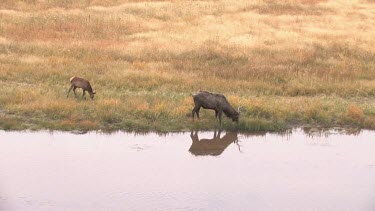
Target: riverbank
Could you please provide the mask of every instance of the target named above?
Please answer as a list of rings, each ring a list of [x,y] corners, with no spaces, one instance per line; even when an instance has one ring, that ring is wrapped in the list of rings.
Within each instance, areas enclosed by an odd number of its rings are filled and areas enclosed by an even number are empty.
[[[297,126],[309,125],[323,127],[350,127],[375,129],[375,48],[374,34],[375,30],[374,14],[375,4],[370,1],[320,1],[293,0],[284,2],[258,1],[250,3],[246,1],[151,2],[111,1],[66,1],[62,4],[55,1],[41,2],[7,1],[0,3],[1,26],[0,31],[0,129],[11,130],[32,129],[75,130],[176,131],[196,129],[211,130],[219,127],[212,111],[201,111],[201,121],[193,121],[190,116],[193,105],[191,93],[202,90],[225,94],[233,107],[241,106],[241,117],[238,126],[225,117],[222,128],[227,130],[258,131],[278,131]],[[72,75],[87,78],[97,92],[94,101],[66,96]]]
[[[361,102],[338,98],[316,97],[261,97],[241,98],[241,111],[239,124],[234,123],[228,118],[224,118],[221,128],[212,110],[201,110],[201,120],[191,118],[191,111],[193,104],[191,96],[167,97],[162,100],[158,100],[156,95],[153,99],[148,93],[144,93],[145,96],[128,97],[128,101],[102,99],[98,98],[93,101],[62,97],[52,101],[43,96],[44,101],[29,102],[17,107],[9,108],[7,112],[0,113],[0,128],[7,130],[22,130],[26,129],[37,130],[43,129],[68,131],[73,130],[89,131],[94,130],[112,131],[116,130],[131,131],[153,131],[164,132],[194,130],[208,130],[217,129],[247,131],[279,131],[299,126],[326,127],[352,127],[366,129],[375,129],[375,120],[370,115],[373,108],[374,102],[361,99]],[[229,101],[233,102],[234,106],[238,106],[239,98],[235,96],[229,96]],[[152,99],[150,104],[147,99]]]

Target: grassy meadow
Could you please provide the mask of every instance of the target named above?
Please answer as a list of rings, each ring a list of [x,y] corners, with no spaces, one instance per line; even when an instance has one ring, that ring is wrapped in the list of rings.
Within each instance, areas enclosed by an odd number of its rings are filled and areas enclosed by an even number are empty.
[[[281,0],[253,0],[170,1],[110,0],[1,0],[0,8],[0,129],[100,130],[130,130],[177,131],[196,129],[208,130],[220,127],[213,111],[201,110],[201,120],[191,120],[191,111],[193,107],[192,93],[202,90],[225,94],[234,107],[242,106],[239,125],[232,123],[230,119],[224,117],[222,128],[252,131],[267,130],[280,130],[294,126],[349,127],[375,129],[375,0]],[[75,99],[73,92],[66,98],[71,76],[80,76],[88,79],[97,93],[94,100]]]

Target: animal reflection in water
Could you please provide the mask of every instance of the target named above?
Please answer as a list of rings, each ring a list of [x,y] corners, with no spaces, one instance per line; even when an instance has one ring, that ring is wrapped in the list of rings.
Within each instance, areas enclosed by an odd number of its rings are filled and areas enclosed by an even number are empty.
[[[223,153],[223,152],[230,144],[235,143],[238,145],[239,150],[240,150],[240,146],[238,143],[238,133],[236,132],[226,132],[226,133],[222,138],[221,136],[221,132],[220,130],[217,134],[216,130],[214,133],[214,137],[211,139],[199,139],[197,130],[196,132],[191,132],[190,136],[192,140],[192,144],[189,150],[193,155],[200,156],[209,155],[213,156],[217,156]]]

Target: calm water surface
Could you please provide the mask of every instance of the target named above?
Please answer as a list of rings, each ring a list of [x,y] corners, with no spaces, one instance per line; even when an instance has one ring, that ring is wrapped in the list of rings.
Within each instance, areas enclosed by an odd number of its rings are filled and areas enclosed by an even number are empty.
[[[8,132],[0,131],[0,210],[38,210],[162,210],[323,210],[366,210],[370,211],[375,210],[375,131],[364,131],[354,134],[348,134],[329,131],[323,134],[315,131],[306,132],[299,128],[291,133],[282,135],[265,133],[261,134],[218,133],[210,132],[177,133],[165,135],[124,133],[120,132],[108,135],[99,133],[75,134],[59,132]]]

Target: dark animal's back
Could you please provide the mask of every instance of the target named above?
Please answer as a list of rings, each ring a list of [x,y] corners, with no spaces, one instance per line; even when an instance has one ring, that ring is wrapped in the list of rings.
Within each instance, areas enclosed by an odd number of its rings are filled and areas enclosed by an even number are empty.
[[[202,104],[203,107],[206,104],[211,104],[207,107],[216,106],[221,106],[229,103],[224,95],[220,94],[213,93],[205,91],[199,91],[197,94],[193,95],[194,102],[197,103]]]

